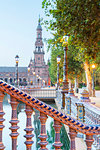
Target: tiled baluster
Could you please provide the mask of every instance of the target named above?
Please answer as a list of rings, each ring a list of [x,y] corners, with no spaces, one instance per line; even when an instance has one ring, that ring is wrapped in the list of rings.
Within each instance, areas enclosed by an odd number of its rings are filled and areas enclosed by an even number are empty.
[[[19,135],[17,131],[19,128],[17,125],[19,121],[18,122],[17,115],[17,109],[18,103],[17,99],[16,99],[12,97],[11,96],[11,101],[10,102],[12,109],[12,115],[10,123],[11,123],[11,127],[9,129],[12,131],[10,135],[12,139],[12,150],[17,150],[17,139],[18,135]]]
[[[76,150],[75,145],[75,138],[77,134],[77,133],[74,129],[70,128],[69,129],[70,142],[71,143],[70,146],[70,150]]]
[[[2,131],[4,127],[3,122],[5,119],[3,119],[3,115],[5,114],[3,111],[3,102],[4,96],[3,92],[0,91],[0,150],[4,150],[5,147],[4,146],[2,142]]]
[[[97,135],[97,150],[100,150],[100,135]]]
[[[67,96],[66,97],[66,113],[69,115],[71,115],[71,97]]]
[[[39,136],[37,137],[39,137],[41,141],[39,143],[40,147],[41,146],[40,150],[47,150],[46,145],[49,143],[45,140],[47,139],[46,128],[46,121],[48,117],[47,116],[47,115],[41,112],[40,113],[40,117],[39,117],[41,124],[41,132]]]
[[[55,141],[53,145],[55,148],[55,150],[61,150],[61,146],[63,145],[60,141],[60,130],[62,126],[60,122],[55,120],[54,121],[54,126],[53,126],[55,130]]]
[[[92,144],[94,140],[93,139],[93,135],[86,135],[86,139],[85,142],[86,140],[87,150],[92,150],[92,147],[91,149],[92,145]]]
[[[26,124],[26,128],[23,130],[26,131],[26,135],[24,136],[26,139],[25,143],[26,145],[27,150],[31,150],[32,144],[34,143],[32,139],[34,135],[32,133],[33,129],[31,123],[31,116],[33,112],[33,108],[30,106],[26,105],[26,110],[25,110],[27,118]]]

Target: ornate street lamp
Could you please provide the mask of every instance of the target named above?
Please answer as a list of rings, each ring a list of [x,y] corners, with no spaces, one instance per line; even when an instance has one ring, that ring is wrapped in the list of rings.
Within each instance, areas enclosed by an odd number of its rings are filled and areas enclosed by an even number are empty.
[[[28,72],[30,72],[30,66],[28,66]]]
[[[33,75],[36,75],[35,71],[34,73],[33,71]]]
[[[19,57],[17,54],[15,58],[16,65],[15,78],[15,86],[18,87],[19,86],[18,75],[18,69]]]
[[[69,90],[68,85],[68,67],[67,58],[68,44],[68,36],[64,36],[63,39],[64,53],[64,59],[63,72],[63,83],[62,96],[62,109],[66,108],[65,107],[65,93],[68,93],[68,88]]]
[[[36,75],[37,79],[39,76],[40,75]]]
[[[92,80],[92,96],[95,97],[95,89],[94,80],[94,76],[96,65],[94,64],[92,64],[93,75]]]
[[[35,71],[31,73],[33,73],[33,85],[35,88],[36,84],[36,75]]]
[[[59,89],[59,66],[61,58],[58,54],[57,59],[57,89]]]
[[[30,85],[30,80],[29,76],[30,70],[30,64],[27,69],[28,71],[28,85]]]

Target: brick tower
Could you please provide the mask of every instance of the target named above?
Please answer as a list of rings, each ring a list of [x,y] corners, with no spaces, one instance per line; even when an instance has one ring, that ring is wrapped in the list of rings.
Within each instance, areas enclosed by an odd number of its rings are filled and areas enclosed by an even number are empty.
[[[46,65],[44,58],[45,53],[44,50],[44,45],[42,39],[42,28],[40,23],[40,19],[39,17],[38,23],[37,30],[36,28],[37,33],[35,45],[35,50],[33,51],[34,55],[34,59],[32,60],[31,58],[29,65],[30,69],[29,76],[29,83],[31,83],[33,85],[41,87],[45,84],[47,87],[49,84],[50,80],[49,76],[48,65]]]

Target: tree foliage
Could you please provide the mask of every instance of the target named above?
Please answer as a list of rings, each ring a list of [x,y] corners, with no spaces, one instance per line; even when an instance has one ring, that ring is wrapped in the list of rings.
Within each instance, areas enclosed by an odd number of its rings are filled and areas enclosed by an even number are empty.
[[[60,45],[62,44],[57,43],[59,44],[54,45],[56,44],[50,45],[52,44],[49,44],[49,48],[51,48],[51,57],[49,69],[51,80],[52,83],[55,84],[57,80],[57,59],[56,59],[59,54],[61,58],[61,61],[59,65],[59,72],[60,72],[59,76],[60,74],[59,78],[62,79],[63,77],[63,57],[64,53],[62,48],[64,48]],[[52,40],[48,41],[51,42],[51,41]]]
[[[68,53],[69,73],[71,69],[71,78],[72,76],[72,69],[75,74],[79,74],[79,72],[80,71],[82,70],[82,63],[88,62],[88,64],[97,63],[99,64],[100,56],[100,28],[99,30],[100,22],[100,1],[98,0],[51,0],[43,0],[42,5],[45,11],[45,13],[48,17],[52,15],[52,19],[47,21],[48,20],[44,21],[46,26],[51,30],[54,36],[54,40],[55,44],[60,43],[61,38],[62,40],[63,35],[68,35],[69,37],[69,42],[68,40],[69,46]],[[91,80],[87,83],[90,84]],[[51,57],[51,63],[52,61],[52,55]],[[78,72],[77,67],[79,70]]]
[[[52,16],[52,20],[46,21],[46,22],[49,26],[50,29],[57,32],[56,33],[54,33],[60,36],[66,34],[70,36],[71,36],[72,42],[75,45],[79,46],[80,52],[82,51],[84,53],[84,57],[86,57],[86,58],[91,56],[91,58],[95,59],[96,57],[97,52],[100,50],[99,44],[100,30],[99,28],[100,24],[100,4],[99,0],[76,0],[44,0],[42,4],[43,4],[43,9],[44,7],[47,16]]]
[[[59,75],[60,75],[59,77],[62,81],[63,79],[63,67],[64,57],[64,53],[62,44],[58,42],[59,43],[55,43],[55,40],[54,39],[50,39],[49,41],[48,39],[48,48],[51,49],[51,59],[49,65],[49,69],[51,80],[51,82],[55,84],[57,80],[57,61],[56,59],[59,54],[61,58],[61,61],[59,65]],[[72,46],[69,46],[68,49],[68,78],[72,80],[73,80],[78,76],[79,78],[80,73],[84,72],[83,71],[83,63],[78,61],[78,60],[75,59],[75,55],[76,55],[74,52],[75,47],[73,45],[73,49]]]

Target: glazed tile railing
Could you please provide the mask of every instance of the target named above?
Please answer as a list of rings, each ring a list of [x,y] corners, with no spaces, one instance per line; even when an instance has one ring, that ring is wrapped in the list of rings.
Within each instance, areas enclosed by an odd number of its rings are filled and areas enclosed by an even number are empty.
[[[80,99],[77,98],[79,97],[71,96],[70,97],[66,95],[66,104],[65,106],[66,114],[69,114],[76,119],[77,117],[77,120],[79,116],[78,109],[78,104],[82,106],[82,109],[84,106],[84,114],[82,114],[81,121],[87,124],[93,125],[96,124],[100,124],[100,109],[99,109],[96,107],[92,105],[91,104],[91,103],[84,102],[80,102]],[[94,140],[93,147],[94,147],[99,150],[100,148],[100,135],[95,135],[93,136]],[[70,106],[69,104],[70,102]],[[69,110],[71,111],[68,111]]]
[[[19,135],[17,131],[19,128],[17,124],[18,124],[17,113],[17,106],[19,102],[20,101],[21,101],[26,104],[26,111],[25,109],[27,119],[26,124],[26,128],[24,129],[26,132],[25,139],[26,137],[26,142],[25,142],[27,150],[31,150],[31,149],[33,142],[32,137],[33,139],[33,135],[32,133],[33,129],[31,123],[31,118],[33,110],[33,108],[34,108],[40,111],[40,112],[41,132],[39,137],[40,139],[39,145],[41,146],[40,150],[45,150],[47,149],[46,146],[48,144],[46,140],[47,138],[46,129],[46,125],[47,115],[52,117],[53,118],[54,118],[55,139],[55,141],[53,145],[55,148],[55,150],[60,150],[62,145],[62,144],[60,141],[60,129],[62,125],[61,123],[65,124],[65,125],[69,126],[69,130],[70,142],[71,143],[70,148],[71,150],[75,150],[75,138],[77,134],[77,132],[80,132],[86,135],[86,140],[87,150],[91,150],[91,148],[93,141],[93,135],[97,134],[98,136],[100,133],[100,125],[87,125],[74,119],[70,116],[68,116],[60,112],[54,108],[34,98],[30,95],[8,84],[0,80],[0,149],[3,150],[5,149],[5,146],[3,145],[2,138],[2,133],[4,126],[3,124],[4,120],[3,118],[4,114],[3,110],[3,106],[2,101],[3,103],[4,93],[5,93],[9,94],[11,97],[11,102],[10,102],[12,109],[12,114],[10,124],[11,122],[11,128],[10,126],[11,133],[10,135],[12,139],[12,150],[17,150],[17,139],[18,135]]]
[[[91,124],[100,124],[100,109],[99,109],[96,107],[90,104],[85,103],[84,105],[85,107],[84,106],[85,110],[85,123],[93,125]],[[95,135],[93,136],[94,140],[93,146],[98,150],[100,149],[100,135]]]

